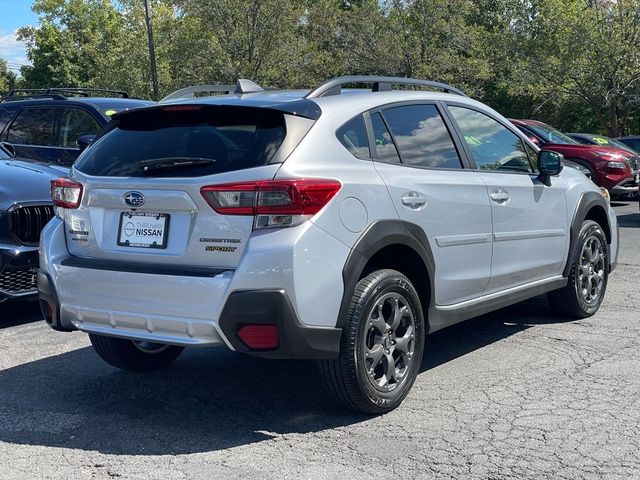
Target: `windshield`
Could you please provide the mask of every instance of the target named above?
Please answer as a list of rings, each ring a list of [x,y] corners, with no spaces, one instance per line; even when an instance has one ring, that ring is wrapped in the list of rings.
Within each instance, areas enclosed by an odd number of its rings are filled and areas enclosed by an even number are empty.
[[[597,135],[591,135],[587,137],[592,143],[598,145],[603,146],[614,147],[630,152],[637,156],[637,152],[627,145],[617,140],[608,137]]]
[[[537,135],[544,139],[545,143],[564,144],[581,144],[577,141],[556,129],[545,124],[537,123],[535,124],[527,124],[526,127],[532,131]]]
[[[266,165],[283,142],[286,134],[284,114],[272,110],[243,107],[215,107],[211,108],[191,107],[168,107],[164,109],[145,110],[127,114],[117,120],[117,125],[91,145],[79,158],[75,165],[78,170],[89,175],[108,176],[156,176],[191,177],[208,175]]]

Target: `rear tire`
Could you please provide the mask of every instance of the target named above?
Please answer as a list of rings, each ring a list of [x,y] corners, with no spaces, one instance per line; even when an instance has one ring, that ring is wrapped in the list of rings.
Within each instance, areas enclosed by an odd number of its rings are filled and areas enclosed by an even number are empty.
[[[568,278],[568,284],[563,288],[548,293],[548,298],[552,307],[563,316],[574,318],[584,318],[594,315],[598,310],[603,300],[606,290],[608,279],[609,262],[606,236],[599,224],[591,220],[586,220],[583,224],[577,237],[576,248],[570,261],[571,268]]]
[[[175,360],[183,350],[183,347],[168,345],[163,345],[146,342],[140,342],[93,334],[89,334],[90,341],[95,350],[104,361],[117,368],[130,371],[150,371],[165,368]]]
[[[409,392],[420,369],[425,339],[425,325],[421,303],[415,289],[407,277],[394,270],[385,269],[374,272],[359,281],[354,292],[343,329],[339,359],[319,361],[319,368],[325,384],[332,397],[340,404],[358,413],[379,414],[388,412],[399,406]]]

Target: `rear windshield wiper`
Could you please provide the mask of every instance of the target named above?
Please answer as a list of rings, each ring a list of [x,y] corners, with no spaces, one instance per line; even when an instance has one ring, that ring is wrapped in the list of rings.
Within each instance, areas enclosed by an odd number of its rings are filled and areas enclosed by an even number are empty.
[[[158,158],[143,160],[138,162],[138,165],[143,172],[146,173],[151,171],[175,169],[183,169],[194,168],[213,165],[217,162],[215,159],[199,157],[167,157],[165,158]]]

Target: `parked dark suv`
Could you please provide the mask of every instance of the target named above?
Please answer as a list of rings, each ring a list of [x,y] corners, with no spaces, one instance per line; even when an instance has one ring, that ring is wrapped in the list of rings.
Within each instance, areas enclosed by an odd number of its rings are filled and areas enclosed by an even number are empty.
[[[150,101],[129,98],[126,92],[96,89],[63,88],[51,89],[11,90],[0,104],[0,141],[9,143],[14,147],[16,156],[27,159],[69,165],[77,158],[81,150],[78,141],[83,137],[87,141],[108,123],[112,114],[122,110],[151,105]],[[106,95],[99,98],[95,95]]]
[[[38,264],[38,246],[40,231],[53,215],[53,208],[50,195],[50,180],[67,175],[68,169],[81,151],[77,142],[84,135],[86,143],[108,123],[110,115],[119,111],[152,104],[151,102],[126,98],[126,94],[121,93],[119,98],[98,98],[88,96],[99,92],[105,94],[109,92],[80,89],[50,89],[35,91],[13,91],[0,105],[0,140],[11,142],[0,144],[0,302],[11,299],[36,297],[36,271]],[[70,95],[83,95],[79,99]]]
[[[615,195],[627,196],[636,194],[638,190],[631,164],[637,162],[637,157],[626,150],[616,148],[612,146],[590,145],[584,145],[565,134],[542,122],[531,120],[515,120],[510,121],[515,125],[534,143],[544,149],[555,151],[564,155],[566,161],[581,165],[589,170],[591,178],[597,185],[605,188]]]

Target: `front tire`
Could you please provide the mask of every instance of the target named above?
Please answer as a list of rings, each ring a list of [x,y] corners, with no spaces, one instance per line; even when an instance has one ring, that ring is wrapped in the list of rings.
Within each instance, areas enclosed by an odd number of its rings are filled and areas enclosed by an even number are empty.
[[[422,307],[415,289],[407,277],[394,270],[387,269],[374,272],[359,281],[354,292],[343,329],[339,357],[335,360],[324,360],[319,362],[320,371],[327,388],[337,402],[358,413],[381,414],[396,409],[408,394],[419,372],[425,341],[425,325]]]
[[[562,315],[573,318],[584,318],[594,315],[598,310],[604,298],[608,281],[608,275],[609,267],[607,241],[604,233],[599,224],[591,220],[586,220],[583,224],[577,237],[576,248],[571,259],[571,269],[569,274],[567,286],[549,293],[548,298],[553,308]]]
[[[114,367],[130,371],[150,371],[165,368],[175,360],[183,350],[183,347],[156,344],[148,342],[142,342],[92,334],[88,335],[95,350],[102,359]]]

